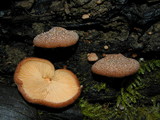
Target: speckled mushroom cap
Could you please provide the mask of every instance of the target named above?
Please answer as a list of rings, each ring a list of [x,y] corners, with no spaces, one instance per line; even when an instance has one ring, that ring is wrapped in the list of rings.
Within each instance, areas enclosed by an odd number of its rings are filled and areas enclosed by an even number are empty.
[[[131,75],[137,72],[140,66],[139,62],[134,59],[130,58],[128,58],[124,56],[121,54],[107,54],[109,55],[105,55],[107,56],[101,59],[95,63],[93,65],[91,69],[93,73],[94,73],[105,76],[112,77],[123,77]]]
[[[75,74],[70,71],[66,69],[61,69],[55,70],[54,66],[53,65],[50,61],[43,59],[31,57],[32,58],[27,58],[21,61],[18,65],[15,72],[14,76],[14,80],[18,88],[18,89],[24,98],[29,102],[44,105],[51,107],[59,108],[60,107],[64,107],[74,102],[79,96],[80,95],[81,89],[78,79]]]
[[[53,27],[53,28],[46,32],[40,34],[35,37],[33,41],[33,44],[38,47],[46,48],[50,48],[65,47],[71,46],[77,43],[77,42],[79,38],[79,37],[77,33],[73,31],[67,30],[65,28],[59,27]]]

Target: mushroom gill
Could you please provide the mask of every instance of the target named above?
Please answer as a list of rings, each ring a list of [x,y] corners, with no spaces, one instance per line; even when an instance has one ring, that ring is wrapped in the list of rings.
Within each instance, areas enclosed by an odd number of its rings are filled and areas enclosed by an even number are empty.
[[[23,60],[22,60],[17,67],[14,76],[15,83],[17,84],[19,90],[23,96],[28,102],[40,104],[52,107],[63,107],[68,105],[72,103],[79,97],[81,90],[81,88],[78,79],[75,74],[70,71],[66,69],[62,69],[56,70],[51,62],[47,60],[38,58],[27,58]]]

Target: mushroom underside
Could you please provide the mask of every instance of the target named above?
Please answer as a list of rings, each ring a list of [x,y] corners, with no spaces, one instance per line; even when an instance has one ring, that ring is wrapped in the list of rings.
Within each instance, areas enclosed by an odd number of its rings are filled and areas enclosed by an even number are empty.
[[[31,102],[35,103],[40,101],[45,104],[45,102],[47,102],[53,104],[59,104],[63,103],[72,99],[79,94],[80,90],[80,86],[77,77],[70,71],[65,69],[61,69],[55,70],[53,64],[51,67],[51,64],[45,61],[35,61],[29,60],[21,65],[17,74],[16,80],[15,80],[20,91],[24,97],[25,98]]]

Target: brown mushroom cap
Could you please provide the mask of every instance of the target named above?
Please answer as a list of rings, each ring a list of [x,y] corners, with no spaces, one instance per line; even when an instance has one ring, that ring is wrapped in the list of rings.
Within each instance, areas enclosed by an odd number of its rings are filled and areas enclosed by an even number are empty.
[[[43,59],[31,57],[32,58],[27,58],[21,61],[18,65],[15,72],[14,77],[15,82],[17,85],[19,90],[24,98],[29,102],[44,105],[51,107],[64,107],[72,103],[79,97],[81,90],[80,84],[75,74],[70,71],[66,69],[61,69],[55,70],[54,66],[53,65],[50,61]]]
[[[46,32],[40,34],[35,37],[33,41],[33,44],[38,47],[47,48],[65,47],[71,46],[77,43],[77,42],[79,38],[78,34],[76,32],[67,30],[65,28],[59,27],[53,27],[53,28]]]
[[[101,59],[95,63],[93,65],[91,69],[93,73],[94,73],[105,76],[112,77],[123,77],[131,75],[137,72],[140,66],[139,62],[131,58],[128,58],[124,56],[121,54],[107,54],[109,55],[105,55],[107,56]]]
[[[96,53],[88,53],[87,56],[88,61],[97,61],[98,59],[98,57]]]

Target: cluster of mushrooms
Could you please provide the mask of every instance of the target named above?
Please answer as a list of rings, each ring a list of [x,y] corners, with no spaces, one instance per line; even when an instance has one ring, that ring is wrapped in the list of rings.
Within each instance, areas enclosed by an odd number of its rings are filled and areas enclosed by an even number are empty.
[[[67,106],[73,103],[80,95],[82,87],[77,77],[72,71],[66,69],[59,69],[55,70],[54,65],[49,61],[45,59],[33,57],[29,57],[22,60],[18,65],[15,71],[14,78],[14,80],[18,88],[18,89],[27,102],[43,105],[50,107],[59,108]],[[112,77],[123,77],[131,75],[137,72],[140,66],[138,61],[134,60],[135,59],[125,57],[121,54],[110,54],[94,63],[91,69],[93,73],[94,73],[105,76]],[[52,29],[46,32],[42,33],[38,35],[34,38],[33,43],[35,46],[45,48],[49,48],[66,47],[71,46],[77,43],[79,38],[78,34],[77,33],[73,31],[67,30],[61,27],[53,27]]]

